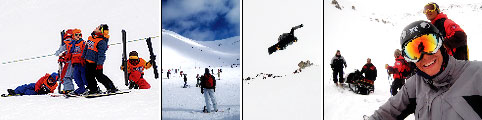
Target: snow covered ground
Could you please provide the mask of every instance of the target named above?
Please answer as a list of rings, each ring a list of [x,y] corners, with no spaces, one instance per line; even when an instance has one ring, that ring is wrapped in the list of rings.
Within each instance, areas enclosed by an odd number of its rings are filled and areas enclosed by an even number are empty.
[[[164,71],[162,75],[162,119],[201,119],[205,120],[220,119],[228,119],[226,120],[240,119],[240,87],[241,73],[239,63],[240,37],[233,37],[221,40],[211,41],[198,41],[189,39],[171,31],[162,29],[162,51],[163,55],[162,62],[162,66]],[[214,76],[221,79],[217,81],[215,96],[218,104],[218,109],[225,112],[208,113],[210,114],[201,113],[204,105],[205,107],[204,95],[200,93],[200,88],[196,87],[196,74],[203,75],[205,68],[213,69]],[[179,74],[180,71],[187,75],[187,84],[191,87],[185,88],[181,88],[184,84],[183,78]],[[172,69],[170,79],[168,79],[166,74],[168,69]],[[217,74],[217,69],[223,69],[219,78]],[[173,69],[179,69],[177,75]]]
[[[284,77],[262,79],[257,77],[253,80],[243,80],[243,119],[292,119],[315,120],[321,119],[322,87],[321,69],[322,63],[321,55],[322,47],[322,36],[321,1],[313,0],[280,1],[276,0],[258,0],[256,1],[244,1],[243,20],[243,79],[252,78],[261,73],[266,73]],[[294,35],[298,38],[298,41],[288,46],[283,50],[275,52],[269,56],[267,49],[278,42],[278,37],[283,33],[289,33],[291,28],[301,24],[305,26],[294,31]],[[315,65],[307,68],[298,74],[292,74],[298,67],[298,62],[309,60]]]
[[[400,48],[399,38],[403,28],[410,23],[419,20],[427,20],[425,16],[422,12],[424,5],[432,1],[425,0],[421,1],[417,0],[405,1],[393,1],[375,0],[367,1],[345,0],[337,0],[342,9],[336,9],[331,0],[325,0],[324,3],[324,66],[323,70],[324,102],[324,119],[329,120],[352,119],[362,119],[362,115],[371,115],[380,106],[387,101],[390,96],[388,77],[384,68],[385,64],[393,65],[394,61],[393,53],[395,49]],[[476,46],[481,44],[482,37],[477,34],[482,32],[480,28],[482,25],[478,20],[482,18],[482,2],[466,0],[461,0],[457,1],[437,1],[437,3],[446,15],[462,27],[468,36],[468,45],[470,53],[470,60],[476,60],[480,61],[482,59],[481,48]],[[334,85],[332,79],[332,71],[329,66],[331,60],[337,50],[341,50],[341,55],[345,57],[348,66],[345,70],[345,75],[357,69],[361,70],[362,66],[366,63],[366,58],[371,58],[378,71],[378,76],[375,82],[375,92],[367,96],[359,95],[347,90],[341,90]],[[406,119],[414,119],[413,114]],[[351,9],[353,5],[355,9]]]
[[[149,37],[159,36],[159,2],[150,0],[133,1],[125,0],[110,0],[98,1],[94,0],[76,1],[53,0],[49,1],[27,0],[19,0],[17,1],[0,1],[0,39],[3,43],[0,48],[0,61],[3,62],[46,55],[52,54],[58,49],[60,42],[60,31],[64,29],[77,28],[82,30],[84,40],[86,40],[94,28],[100,24],[104,23],[109,25],[111,38],[108,43],[121,43],[121,29],[125,29],[127,33],[127,41]],[[77,98],[68,99],[45,96],[28,96],[0,98],[0,120],[51,119],[57,120],[64,119],[133,119],[159,119],[160,108],[159,99],[159,80],[154,79],[152,69],[147,69],[144,78],[151,84],[152,88],[147,90],[134,90],[128,94],[89,99]],[[53,56],[48,56],[37,59],[0,65],[2,79],[0,81],[0,93],[7,93],[6,89],[13,89],[20,85],[35,82],[46,73],[56,72],[58,68],[57,57]],[[121,64],[122,44],[110,45],[106,54],[107,58],[104,65],[104,72],[119,89],[128,89],[124,84],[123,72],[118,68]],[[137,50],[141,58],[149,59],[149,54],[145,40],[128,43],[127,51]],[[159,48],[160,38],[153,38],[154,51],[159,55]],[[104,86],[99,83],[100,89],[105,90]]]

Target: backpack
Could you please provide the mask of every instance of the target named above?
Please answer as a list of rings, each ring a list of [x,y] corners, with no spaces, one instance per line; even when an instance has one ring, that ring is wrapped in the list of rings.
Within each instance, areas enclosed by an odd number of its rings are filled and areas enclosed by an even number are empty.
[[[204,87],[206,88],[210,88],[214,87],[214,79],[212,75],[205,75]]]

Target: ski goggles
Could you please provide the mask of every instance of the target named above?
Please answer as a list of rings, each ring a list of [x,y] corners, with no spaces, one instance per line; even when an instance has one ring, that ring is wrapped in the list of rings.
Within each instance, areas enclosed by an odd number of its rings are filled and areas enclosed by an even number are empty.
[[[428,3],[430,4],[425,5],[423,12],[425,14],[427,14],[429,12],[433,12],[437,10],[437,8],[435,4],[431,3]]]
[[[434,54],[437,52],[442,45],[442,37],[441,39],[438,35],[430,33],[431,34],[424,34],[409,41],[404,44],[402,49],[402,53],[406,61],[414,62],[415,63],[419,61],[422,57],[423,54],[430,54],[428,55]]]

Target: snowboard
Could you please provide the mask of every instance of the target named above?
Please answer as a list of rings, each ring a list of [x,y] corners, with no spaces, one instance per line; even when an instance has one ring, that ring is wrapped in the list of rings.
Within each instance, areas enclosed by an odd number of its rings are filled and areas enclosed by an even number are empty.
[[[153,51],[152,44],[150,36],[149,38],[146,39],[148,40],[146,40],[150,55],[150,60],[151,58],[152,63],[151,63],[154,70],[155,79],[157,79],[159,77],[157,67],[157,65],[155,61],[156,60],[156,56]]]
[[[126,47],[126,31],[124,30],[120,31],[122,32],[122,41],[123,47],[122,62],[122,66],[124,66],[123,71],[124,72],[125,84],[127,86],[129,85],[128,81],[129,77],[128,79],[127,63]]]

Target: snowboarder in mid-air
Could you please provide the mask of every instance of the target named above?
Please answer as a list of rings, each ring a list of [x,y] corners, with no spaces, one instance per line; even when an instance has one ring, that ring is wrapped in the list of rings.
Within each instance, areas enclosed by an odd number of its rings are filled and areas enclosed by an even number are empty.
[[[278,50],[284,50],[287,46],[292,44],[293,42],[297,42],[298,38],[294,36],[294,30],[298,29],[299,28],[303,27],[303,24],[296,26],[291,29],[290,33],[283,33],[283,34],[279,36],[278,41],[276,44],[268,48],[269,55]]]

